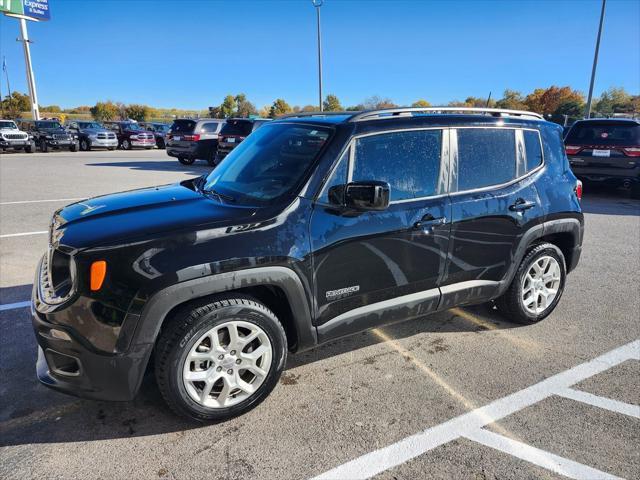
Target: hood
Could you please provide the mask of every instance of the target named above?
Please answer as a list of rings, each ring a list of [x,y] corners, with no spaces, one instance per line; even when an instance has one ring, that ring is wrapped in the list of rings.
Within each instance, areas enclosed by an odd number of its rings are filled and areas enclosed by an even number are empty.
[[[74,249],[79,249],[145,239],[160,234],[182,229],[192,230],[212,226],[232,225],[245,222],[255,214],[256,209],[220,203],[217,199],[205,196],[181,184],[174,184],[165,186],[148,188],[91,198],[65,207],[54,214],[52,243],[65,245]]]
[[[39,131],[46,133],[68,133],[68,131],[66,129],[62,128],[40,128]]]
[[[89,134],[108,133],[112,131],[102,128],[84,128],[79,131],[85,134]]]

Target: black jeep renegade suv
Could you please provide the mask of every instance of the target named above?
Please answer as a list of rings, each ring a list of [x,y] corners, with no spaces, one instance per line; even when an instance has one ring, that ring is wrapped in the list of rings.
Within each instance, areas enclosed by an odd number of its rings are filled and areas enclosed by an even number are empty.
[[[176,412],[202,421],[229,418],[256,406],[274,388],[284,368],[287,352],[301,351],[354,332],[463,305],[494,301],[506,318],[519,323],[536,323],[551,313],[561,298],[568,273],[576,267],[581,251],[583,220],[580,207],[581,186],[571,171],[563,146],[561,127],[526,112],[479,109],[398,109],[333,115],[319,114],[284,118],[262,126],[238,146],[207,176],[169,185],[97,197],[59,209],[52,218],[49,249],[38,266],[33,294],[33,322],[39,348],[37,374],[42,383],[60,391],[97,399],[124,400],[134,398],[152,358],[161,394]]]

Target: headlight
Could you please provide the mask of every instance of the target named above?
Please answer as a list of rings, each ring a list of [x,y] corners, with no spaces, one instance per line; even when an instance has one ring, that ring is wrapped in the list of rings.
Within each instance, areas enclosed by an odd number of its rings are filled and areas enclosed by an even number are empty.
[[[132,140],[138,139],[138,135],[134,134],[135,135],[130,135],[130,139],[134,139]]]
[[[89,134],[88,137],[92,139],[97,139],[97,134]]]
[[[53,136],[51,135],[46,135],[45,138],[48,139],[53,139]]]

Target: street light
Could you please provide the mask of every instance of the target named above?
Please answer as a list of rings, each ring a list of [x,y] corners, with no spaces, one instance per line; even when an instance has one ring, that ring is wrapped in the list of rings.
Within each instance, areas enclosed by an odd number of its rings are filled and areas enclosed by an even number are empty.
[[[323,105],[322,82],[322,58],[321,35],[320,8],[323,4],[323,0],[312,0],[312,5],[316,8],[317,16],[317,33],[318,55],[318,72],[319,94],[319,110],[323,112]]]
[[[602,0],[602,5],[598,32],[595,50],[589,91],[587,103],[585,111],[585,118],[590,118],[593,92],[596,70],[598,59],[599,50],[602,30],[604,17],[605,12],[606,0]]]

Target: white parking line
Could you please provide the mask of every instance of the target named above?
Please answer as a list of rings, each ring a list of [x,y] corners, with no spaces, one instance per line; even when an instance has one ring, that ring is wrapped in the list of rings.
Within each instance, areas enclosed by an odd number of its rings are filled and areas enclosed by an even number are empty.
[[[492,448],[503,452],[572,479],[587,479],[610,480],[621,478],[545,451],[518,441],[514,440],[484,429],[478,429],[468,434],[462,435],[466,438]]]
[[[35,235],[46,234],[49,232],[47,231],[35,231],[31,232],[27,232],[10,234],[6,234],[0,235],[0,238],[6,238],[17,237]]]
[[[28,307],[30,306],[30,301],[22,301],[24,302],[19,302],[8,304],[0,304],[0,311],[3,311],[16,309]]]
[[[566,398],[611,411],[634,417],[640,420],[640,406],[626,403],[604,397],[598,396],[587,392],[571,389],[566,389],[565,391],[557,393],[558,395]]]
[[[467,437],[486,426],[554,395],[560,394],[573,385],[630,359],[640,360],[640,340],[636,340],[606,353],[594,359],[548,378],[538,383],[436,426],[427,429],[381,449],[368,453],[315,477],[315,480],[340,479],[366,479],[406,462],[435,448],[463,436]]]
[[[78,198],[73,198],[53,199],[37,200],[15,201],[0,202],[0,206],[3,205],[32,204],[30,203],[46,203],[63,202],[67,202],[83,200],[88,197],[80,197]]]

